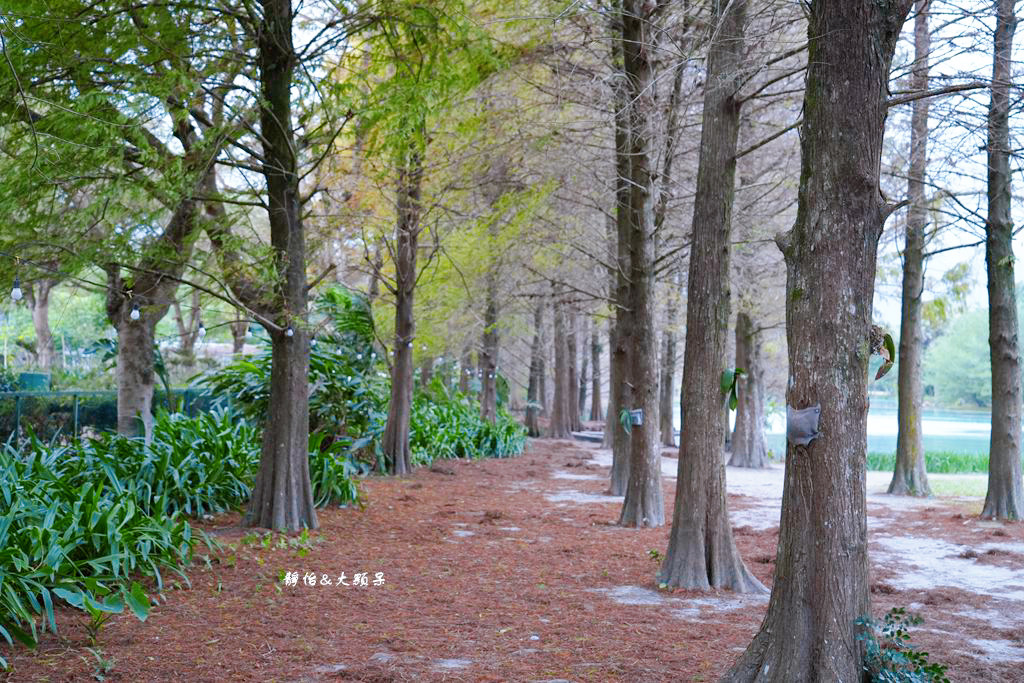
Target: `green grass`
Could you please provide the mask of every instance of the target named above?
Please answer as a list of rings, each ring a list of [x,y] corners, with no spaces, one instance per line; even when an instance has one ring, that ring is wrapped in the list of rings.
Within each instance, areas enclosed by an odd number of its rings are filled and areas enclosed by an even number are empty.
[[[933,495],[942,497],[948,496],[984,498],[987,492],[987,476],[980,474],[933,474],[929,476],[929,482]]]
[[[988,473],[988,454],[972,454],[948,451],[927,451],[925,455],[926,461],[926,468],[929,473]],[[869,452],[867,458],[867,466],[869,470],[892,471],[895,463],[895,453],[887,453]]]

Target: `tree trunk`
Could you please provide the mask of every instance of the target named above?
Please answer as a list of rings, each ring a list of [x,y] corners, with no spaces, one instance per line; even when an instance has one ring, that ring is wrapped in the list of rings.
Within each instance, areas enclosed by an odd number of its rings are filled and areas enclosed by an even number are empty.
[[[923,390],[921,373],[923,349],[922,316],[922,296],[924,285],[924,243],[928,217],[928,207],[925,192],[929,99],[921,98],[912,103],[910,158],[908,173],[908,209],[903,257],[903,283],[898,375],[898,431],[894,474],[888,489],[889,494],[920,496],[931,496],[927,477],[922,435],[921,409],[923,400]],[[928,90],[930,37],[928,27],[929,0],[917,0],[914,36],[915,58],[911,79],[911,90],[922,92]]]
[[[374,247],[374,254],[370,264],[370,271],[367,296],[368,304],[372,307],[373,303],[379,296],[380,292],[381,270],[383,266],[383,259],[381,245],[381,240],[377,240]]]
[[[488,275],[487,298],[487,303],[484,315],[484,328],[482,342],[482,351],[480,357],[480,367],[482,379],[482,393],[480,402],[481,410],[481,417],[492,424],[496,421],[497,401],[497,375],[499,344],[498,320],[499,316],[499,309],[496,273],[492,270]]]
[[[155,377],[154,354],[154,333],[157,324],[166,314],[175,295],[179,277],[191,252],[192,242],[199,229],[197,201],[188,196],[179,202],[158,242],[159,247],[144,255],[137,269],[137,275],[131,283],[122,279],[118,265],[107,265],[106,315],[118,333],[117,387],[118,395],[118,434],[131,436],[143,435],[148,443],[151,436],[153,420],[151,410]],[[171,263],[166,256],[168,252],[175,253],[179,260]],[[137,306],[138,320],[132,320],[132,315]],[[203,176],[208,179],[213,172],[208,169]]]
[[[233,355],[237,357],[242,355],[246,338],[248,333],[249,324],[247,320],[236,320],[230,324],[232,336],[232,349]]]
[[[997,0],[997,20],[995,33],[992,90],[988,121],[988,218],[986,226],[986,257],[989,303],[989,336],[992,378],[992,417],[988,489],[981,517],[1014,520],[1024,518],[1024,489],[1022,485],[1021,436],[1022,400],[1013,250],[1013,224],[1011,214],[1011,186],[1009,120],[1012,44],[1017,21],[1014,12],[1015,0]]]
[[[543,417],[549,417],[550,414],[547,387],[548,369],[548,355],[547,328],[542,326],[540,332],[540,349],[538,375],[538,399],[540,404],[539,415]]]
[[[575,309],[569,308],[566,314],[566,354],[568,369],[567,380],[568,424],[570,432],[575,431],[581,431],[582,427],[580,419],[581,411],[578,389],[579,378],[578,365],[578,317]]]
[[[633,404],[632,389],[629,383],[629,354],[632,330],[630,310],[630,255],[631,143],[629,107],[631,90],[623,82],[626,78],[624,61],[622,16],[612,13],[611,57],[617,71],[613,93],[616,183],[615,190],[615,269],[613,305],[615,318],[610,337],[610,400],[606,420],[605,435],[611,434],[610,443],[613,454],[609,492],[613,495],[625,495],[630,475],[629,460],[631,434],[621,422],[621,412]]]
[[[471,378],[476,374],[472,364],[472,354],[468,345],[463,348],[459,363],[459,372],[458,391],[463,394],[468,394],[469,392]]]
[[[117,427],[119,434],[131,436],[144,436],[147,442],[151,439],[153,426],[152,401],[155,383],[154,354],[154,333],[156,322],[144,313],[137,322],[130,319],[130,306],[117,327],[118,342],[117,365],[116,369],[118,394],[117,405],[118,418]]]
[[[176,299],[173,303],[174,318],[178,329],[179,337],[178,354],[183,358],[187,365],[191,366],[195,364],[195,346],[198,339],[198,327],[200,323],[200,291],[193,288],[191,296],[191,309],[187,319],[181,308],[180,302]]]
[[[56,353],[54,340],[49,321],[49,298],[53,288],[57,285],[57,280],[45,278],[29,284],[25,287],[25,298],[31,309],[33,324],[36,336],[36,361],[40,370],[48,372],[55,364],[59,364],[59,357]]]
[[[553,438],[571,438],[571,396],[573,389],[570,380],[566,326],[564,304],[556,300],[554,308],[554,344],[555,348],[554,395],[549,428],[549,436]]]
[[[393,473],[399,475],[411,472],[410,425],[413,384],[413,343],[414,333],[413,302],[416,274],[417,245],[419,233],[421,188],[423,171],[421,156],[412,152],[407,166],[400,169],[397,190],[397,243],[395,251],[395,324],[394,355],[391,378],[391,390],[388,417],[382,441],[382,449]]]
[[[723,441],[727,431],[726,397],[721,390],[721,377],[725,368],[730,306],[730,241],[740,107],[736,96],[742,77],[746,0],[715,4],[715,23],[717,29],[709,49],[707,86],[705,92],[688,282],[686,330],[681,401],[686,410],[681,432],[676,495],[670,542],[659,580],[669,585],[692,589],[727,588],[741,592],[757,592],[766,590],[744,565],[734,543],[726,500]]]
[[[578,399],[577,403],[580,415],[582,429],[582,417],[585,411],[587,391],[588,362],[590,357],[585,346],[585,341],[588,336],[587,326],[590,319],[584,316],[582,326],[582,331],[578,338],[580,342],[579,346],[580,354],[580,371],[578,379]]]
[[[539,437],[541,433],[539,425],[540,403],[539,393],[543,363],[543,350],[541,344],[541,332],[543,325],[543,303],[538,303],[534,310],[534,333],[531,348],[530,370],[529,374],[525,423],[530,437]]]
[[[669,294],[666,305],[666,324],[662,335],[661,368],[659,387],[659,408],[661,444],[667,446],[675,446],[674,409],[674,382],[675,364],[677,351],[676,330],[678,311],[678,295],[674,292]],[[674,279],[677,287],[682,287],[678,275]]]
[[[776,238],[787,262],[786,316],[789,368],[787,405],[799,410],[820,404],[819,435],[806,446],[787,445],[780,533],[771,599],[759,632],[723,681],[850,682],[863,680],[863,649],[855,619],[869,613],[866,507],[867,373],[878,238],[891,207],[883,206],[878,184],[890,62],[912,0],[812,0],[808,13],[808,63],[801,135],[802,165],[797,219],[791,233]]]
[[[651,164],[652,119],[655,113],[653,69],[651,59],[657,38],[651,7],[643,0],[627,0],[623,2],[622,23],[622,39],[625,71],[630,98],[629,115],[631,172],[629,206],[630,228],[630,277],[629,298],[631,334],[625,335],[630,345],[629,380],[632,386],[631,409],[641,411],[642,423],[631,427],[628,482],[619,523],[631,527],[659,527],[665,524],[664,497],[661,480],[661,453],[658,444],[657,348],[655,326],[654,267],[654,209]]]
[[[429,356],[422,359],[420,366],[420,386],[421,390],[426,391],[428,389],[433,377],[433,372],[434,358]]]
[[[763,468],[769,464],[764,434],[764,397],[760,334],[749,314],[743,310],[737,314],[735,335],[736,351],[736,368],[741,368],[746,372],[738,380],[738,401],[735,425],[731,442],[730,467]]]
[[[262,0],[263,13],[258,38],[258,57],[261,95],[259,111],[263,158],[263,172],[267,185],[267,208],[276,275],[280,296],[276,328],[269,328],[272,361],[269,403],[260,464],[245,522],[249,525],[286,531],[318,528],[309,473],[309,332],[307,324],[308,294],[307,290],[305,238],[301,214],[294,131],[292,127],[291,91],[297,58],[292,41],[292,9],[290,0]]]
[[[589,419],[594,422],[603,420],[601,388],[601,369],[600,358],[602,349],[600,342],[600,332],[597,317],[592,321],[590,351],[591,351],[591,371],[592,375],[591,402],[591,409]]]

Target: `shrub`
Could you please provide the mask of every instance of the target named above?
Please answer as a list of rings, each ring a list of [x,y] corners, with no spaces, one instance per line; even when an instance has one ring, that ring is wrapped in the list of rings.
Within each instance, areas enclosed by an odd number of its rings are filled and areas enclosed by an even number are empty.
[[[926,451],[925,456],[926,468],[929,473],[984,473],[988,471],[988,455],[945,451]],[[895,453],[886,453],[870,452],[867,457],[867,466],[869,470],[892,471],[895,464]]]
[[[863,628],[857,639],[865,643],[864,669],[870,676],[873,683],[950,683],[945,673],[948,667],[929,661],[927,652],[921,651],[909,644],[909,626],[921,624],[921,618],[907,613],[904,608],[896,607],[887,612],[881,623],[869,617],[860,617],[856,623]]]
[[[365,297],[338,286],[317,300],[318,311],[331,322],[331,332],[320,335],[310,351],[310,386],[311,473],[318,477],[323,492],[335,491],[335,495],[351,490],[351,474],[373,466],[379,471],[386,470],[379,444],[387,420],[388,384],[374,348],[373,320]],[[414,463],[426,464],[437,458],[480,457],[504,457],[520,453],[525,445],[525,430],[501,407],[494,425],[481,419],[478,402],[446,388],[437,376],[429,387],[416,393],[412,406],[410,441]],[[268,405],[271,359],[268,351],[255,358],[238,360],[201,378],[198,382],[220,396],[230,396],[233,405],[251,420],[263,420]],[[508,387],[503,378],[498,387]]]
[[[48,447],[32,437],[21,452],[9,444],[0,451],[0,493],[7,511],[0,519],[0,635],[11,644],[15,639],[31,647],[37,640],[36,616],[46,615],[42,625],[56,632],[53,608],[54,596],[90,612],[95,623],[101,623],[102,614],[121,610],[126,603],[138,617],[145,618],[150,604],[142,588],[128,580],[131,575],[153,576],[162,588],[161,569],[177,570],[187,562],[194,542],[189,525],[176,514],[160,517],[148,516],[139,503],[132,482],[119,479],[114,470],[85,474],[82,458],[75,456],[74,447]],[[6,661],[0,656],[0,665],[6,668]]]
[[[33,647],[37,639],[36,617],[45,615],[44,624],[57,631],[53,613],[54,596],[89,613],[93,636],[110,613],[122,611],[126,605],[141,619],[148,613],[149,602],[143,589],[130,578],[137,575],[153,577],[159,590],[163,585],[162,572],[169,569],[179,574],[191,555],[194,539],[185,515],[200,516],[237,507],[249,498],[260,455],[260,430],[230,412],[219,410],[196,417],[159,413],[155,418],[152,442],[110,434],[65,445],[43,442],[30,433],[19,449],[9,443],[0,452],[0,500],[6,512],[0,518],[0,636],[10,643],[16,640]],[[342,441],[327,448],[311,438],[311,476],[316,504],[357,502],[359,493],[353,478],[360,470],[342,451],[359,445]]]
[[[495,423],[491,424],[481,418],[479,403],[456,391],[449,390],[436,378],[428,392],[419,392],[413,400],[410,433],[410,446],[415,464],[428,464],[438,458],[487,457],[507,457],[521,453],[525,444],[526,430],[503,408],[498,409]]]

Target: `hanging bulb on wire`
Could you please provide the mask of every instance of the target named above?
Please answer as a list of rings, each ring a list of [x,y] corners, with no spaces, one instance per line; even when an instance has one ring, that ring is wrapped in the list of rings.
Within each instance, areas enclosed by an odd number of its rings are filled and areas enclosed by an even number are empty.
[[[128,317],[133,321],[138,321],[141,316],[140,310],[138,304],[134,304],[131,311]]]
[[[16,302],[21,300],[23,298],[23,294],[22,290],[20,286],[20,279],[16,276],[14,280],[13,287],[11,291],[11,299]]]
[[[201,321],[198,327],[197,334],[199,339],[203,339],[206,335],[207,331],[205,327]]]
[[[284,332],[285,336],[290,338],[294,336],[294,332],[293,327],[289,325]]]

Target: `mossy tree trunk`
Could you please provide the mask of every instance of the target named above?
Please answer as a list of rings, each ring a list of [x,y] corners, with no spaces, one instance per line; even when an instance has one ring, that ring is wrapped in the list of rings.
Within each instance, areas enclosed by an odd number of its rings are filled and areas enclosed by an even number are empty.
[[[723,422],[725,396],[720,386],[725,365],[730,309],[730,237],[740,113],[739,87],[742,77],[747,0],[713,2],[716,30],[709,49],[707,86],[705,90],[688,284],[686,330],[681,403],[685,410],[680,439],[676,496],[669,545],[658,579],[671,586],[702,590],[721,587],[743,592],[756,592],[766,590],[743,564],[733,539],[726,500],[723,443],[727,427]]]
[[[661,480],[661,454],[658,445],[658,404],[657,349],[655,323],[654,268],[655,232],[652,165],[653,119],[655,113],[653,60],[658,38],[657,20],[665,7],[640,0],[625,0],[622,4],[621,22],[622,26],[623,71],[628,94],[630,179],[629,188],[629,322],[618,330],[618,346],[629,345],[628,379],[631,389],[630,410],[640,410],[641,424],[632,424],[629,447],[629,474],[619,524],[631,527],[659,527],[665,523],[664,497]]]
[[[802,164],[796,221],[791,233],[777,237],[787,265],[786,313],[789,371],[786,404],[798,410],[820,404],[819,436],[807,446],[787,445],[780,533],[771,599],[759,631],[723,680],[739,682],[828,683],[863,681],[863,650],[856,619],[869,613],[866,507],[866,435],[869,344],[878,240],[891,207],[883,205],[878,182],[892,55],[912,0],[812,0],[808,9],[808,65],[801,136]]]
[[[730,466],[752,468],[768,467],[768,459],[764,433],[764,396],[760,333],[749,313],[741,311],[737,314],[735,331],[736,367],[745,370],[745,374],[738,378],[738,402],[731,446]]]
[[[1022,485],[1021,436],[1022,402],[1020,357],[1015,287],[1012,220],[1009,118],[1013,36],[1017,21],[1014,11],[1015,0],[997,0],[992,90],[988,121],[988,217],[986,225],[986,262],[988,277],[989,312],[989,336],[992,378],[992,413],[988,489],[982,513],[982,517],[1017,520],[1024,518],[1024,489]]]
[[[898,429],[895,468],[888,492],[895,495],[930,496],[923,445],[921,408],[923,400],[922,373],[923,342],[922,323],[922,295],[924,288],[924,246],[928,215],[927,200],[925,194],[929,99],[921,98],[912,103],[910,158],[908,173],[908,209],[903,257],[903,280],[900,339],[898,359]],[[911,90],[923,92],[928,89],[930,40],[928,25],[929,0],[917,0],[914,34],[915,56],[911,79]]]

